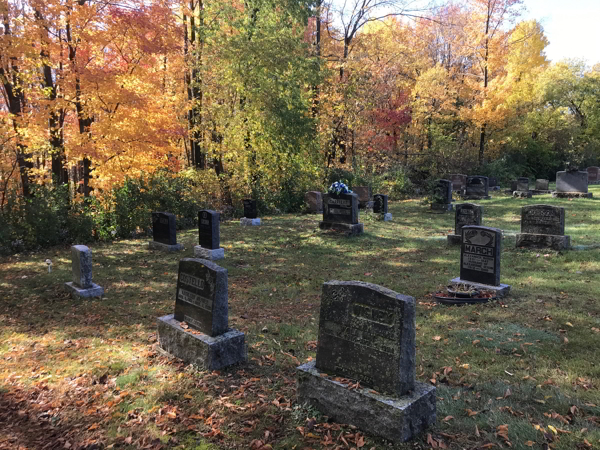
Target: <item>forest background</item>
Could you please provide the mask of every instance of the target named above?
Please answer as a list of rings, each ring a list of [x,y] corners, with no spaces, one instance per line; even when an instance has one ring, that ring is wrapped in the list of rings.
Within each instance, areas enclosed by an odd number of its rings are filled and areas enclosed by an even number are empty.
[[[148,231],[152,210],[166,210],[177,214],[179,227],[194,225],[199,208],[215,208],[233,216],[239,213],[242,197],[257,198],[262,213],[296,211],[302,207],[304,191],[325,189],[331,181],[342,180],[352,185],[368,184],[395,199],[413,194],[429,180],[453,173],[492,175],[504,182],[519,176],[554,179],[555,171],[598,164],[600,153],[600,63],[590,67],[583,61],[548,62],[544,50],[549,43],[539,22],[521,20],[524,6],[522,0],[465,0],[427,5],[409,0],[351,0],[330,4],[320,0],[0,0],[2,31],[0,35],[0,252],[9,253],[63,243],[127,237]]]

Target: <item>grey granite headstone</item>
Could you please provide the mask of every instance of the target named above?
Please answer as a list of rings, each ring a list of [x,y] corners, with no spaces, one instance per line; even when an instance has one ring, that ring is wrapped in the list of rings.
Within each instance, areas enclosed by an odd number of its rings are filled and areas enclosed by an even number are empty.
[[[568,248],[570,243],[570,237],[564,235],[565,223],[565,211],[563,207],[559,207],[548,205],[531,205],[522,207],[521,214],[521,233],[517,234],[516,243],[516,247],[543,248],[552,248],[558,250],[562,250]]]
[[[192,258],[185,258],[180,261],[176,295],[174,319],[186,322],[189,326],[211,336],[215,336],[226,332],[228,328],[228,299],[227,270],[210,261]]]
[[[333,229],[346,232],[349,236],[363,233],[363,224],[358,223],[358,197],[355,193],[341,194],[332,194],[328,193],[324,195],[323,208],[323,220],[319,224],[320,229]]]
[[[372,190],[370,186],[355,186],[352,190],[354,194],[358,195],[358,204],[359,208],[365,208],[372,207]]]
[[[498,182],[496,177],[488,177],[488,182],[489,188],[495,187],[498,186]]]
[[[588,193],[588,175],[587,171],[559,171],[556,175],[557,178],[556,183],[556,193],[569,193],[573,192],[578,193]]]
[[[449,244],[460,244],[462,237],[462,227],[469,225],[481,225],[483,217],[483,207],[470,203],[465,203],[455,205],[455,233],[452,235],[448,235],[447,239]]]
[[[316,360],[298,367],[298,387],[297,391],[299,403],[308,403],[336,421],[353,425],[370,434],[398,442],[407,441],[430,425],[435,424],[436,409],[435,387],[415,381],[415,299],[376,285],[362,282],[331,281],[323,285]],[[355,389],[348,389],[348,383],[360,382]]]
[[[315,191],[306,192],[304,198],[307,212],[312,213],[321,213],[323,210],[323,203],[322,196],[321,192]]]
[[[517,179],[517,189],[515,190],[522,191],[528,191],[529,189],[529,178],[523,177],[521,177]]]
[[[598,184],[600,181],[600,167],[595,166],[591,166],[587,168],[588,178],[588,184]]]
[[[489,199],[489,191],[488,178],[484,176],[468,176],[467,180],[465,196],[466,199]]]
[[[536,179],[536,183],[535,188],[536,191],[545,191],[549,189],[549,180],[545,179]]]
[[[461,174],[452,174],[448,177],[452,182],[452,190],[455,191],[461,192],[461,193],[466,189],[467,175]]]
[[[92,256],[91,251],[86,245],[75,245],[71,247],[72,267],[72,282],[65,283],[66,289],[73,295],[80,297],[101,297],[104,292],[103,288],[92,282]]]

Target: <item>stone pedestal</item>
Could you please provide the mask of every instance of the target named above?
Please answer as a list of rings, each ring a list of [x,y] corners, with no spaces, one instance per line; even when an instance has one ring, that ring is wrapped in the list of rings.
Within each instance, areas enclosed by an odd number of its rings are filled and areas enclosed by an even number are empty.
[[[158,318],[158,338],[160,347],[170,354],[188,363],[194,364],[206,370],[219,370],[228,366],[247,361],[247,351],[244,339],[244,333],[230,328],[226,333],[213,337],[198,332],[193,330],[195,334],[181,328],[180,322],[174,319],[173,314]]]
[[[558,192],[554,191],[553,193],[552,191],[552,197],[555,198],[593,198],[593,193],[587,192]]]
[[[502,283],[497,286],[478,283],[471,281],[466,280],[462,280],[459,276],[449,281],[452,283],[462,283],[471,285],[478,288],[483,289],[490,290],[495,292],[497,297],[503,297],[510,292],[511,286],[506,284],[502,284]]]
[[[460,245],[462,236],[461,235],[451,234],[449,235],[447,235],[447,243],[450,245]]]
[[[212,249],[208,249],[198,245],[194,247],[194,257],[210,260],[217,260],[224,259],[224,248]]]
[[[396,397],[381,395],[368,388],[360,388],[356,390],[349,390],[348,386],[320,374],[315,367],[315,362],[311,361],[297,368],[298,378],[298,385],[297,394],[299,403],[307,403],[338,422],[350,424],[368,432],[372,435],[377,436],[396,442],[406,442],[436,422],[436,406],[435,387],[427,384],[416,382],[413,390],[407,395]]]
[[[333,229],[333,230],[345,232],[348,236],[361,235],[364,231],[364,227],[362,223],[354,224],[331,222],[320,221],[319,224],[319,228],[323,230],[328,230]]]
[[[242,218],[241,217],[240,222],[241,226],[260,226],[261,224],[261,219],[259,218],[249,219],[251,218],[244,218],[246,217]]]
[[[516,198],[531,198],[532,196],[532,192],[529,190],[525,191],[521,190],[516,190],[518,191],[514,191],[512,195]]]
[[[570,246],[570,236],[566,235],[549,235],[525,233],[520,233],[516,235],[516,247],[539,248],[549,248],[560,251],[568,249]]]
[[[170,245],[162,243],[155,241],[149,241],[148,246],[149,250],[158,250],[166,252],[172,252],[184,250],[184,245],[179,243],[172,245]]]
[[[91,283],[91,286],[86,288],[82,288],[78,286],[72,282],[66,282],[65,285],[66,290],[70,292],[74,296],[84,298],[98,297],[102,297],[104,293],[104,289],[100,286],[94,283]]]

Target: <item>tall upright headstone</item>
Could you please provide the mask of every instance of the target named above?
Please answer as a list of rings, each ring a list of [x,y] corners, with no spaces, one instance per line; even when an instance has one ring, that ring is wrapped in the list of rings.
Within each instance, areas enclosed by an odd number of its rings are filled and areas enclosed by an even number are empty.
[[[189,258],[185,258],[180,261],[176,293],[175,313],[158,318],[158,334],[160,347],[167,352],[189,363],[195,364],[206,370],[217,370],[246,360],[245,338],[243,333],[228,327],[228,287],[227,270],[208,260]]]
[[[435,387],[415,380],[415,299],[376,285],[357,281],[331,281],[323,284],[316,360],[298,367],[298,392],[299,403],[308,403],[336,421],[353,425],[374,435],[398,442],[407,441],[435,422],[436,409]],[[345,379],[360,386],[351,390],[338,379]]]
[[[464,199],[478,200],[491,198],[489,195],[488,177],[475,175],[477,176],[468,176],[467,179],[466,190],[465,194]]]
[[[373,204],[372,199],[372,190],[370,186],[356,186],[352,189],[354,194],[358,195],[358,205],[360,209],[372,208]]]
[[[588,192],[588,171],[583,171],[572,170],[568,171],[559,171],[556,175],[556,191],[552,193],[552,196],[556,198],[592,198],[593,194]]]
[[[570,236],[564,235],[565,223],[565,209],[562,207],[558,207],[550,205],[532,205],[522,207],[521,212],[521,233],[517,234],[516,241],[516,247],[539,248],[550,248],[556,250],[564,250],[569,248],[570,242]]]
[[[256,216],[258,216],[257,205],[256,200],[252,199],[244,199],[243,202],[244,217],[241,219],[240,224],[243,226],[257,226],[261,225],[261,219]]]
[[[448,244],[456,245],[461,243],[462,235],[462,227],[469,225],[481,225],[483,217],[483,207],[470,203],[464,203],[455,205],[455,233],[447,236]]]
[[[388,212],[388,196],[383,194],[375,194],[373,198],[374,198],[373,203],[373,213],[378,214],[383,221],[388,221],[392,220],[392,214]]]
[[[452,181],[444,179],[441,179],[436,182],[432,198],[431,209],[438,211],[452,211]]]
[[[320,229],[332,229],[345,232],[349,236],[361,234],[364,232],[363,224],[358,222],[359,218],[358,205],[358,197],[355,193],[334,194],[328,193],[324,195],[323,216],[323,220],[319,224]]]
[[[600,182],[600,167],[595,166],[591,166],[587,168],[588,178],[588,184],[599,184]]]
[[[466,188],[467,175],[463,174],[452,174],[448,177],[452,182],[452,190],[457,192],[461,195],[463,195]]]
[[[317,191],[310,191],[306,192],[304,198],[306,211],[309,213],[322,213],[323,209],[323,203],[322,196],[321,192]]]
[[[104,292],[103,288],[92,281],[92,256],[91,251],[86,245],[75,245],[71,247],[72,269],[72,281],[65,283],[65,287],[72,295],[85,298],[92,297],[101,297]]]
[[[153,236],[153,241],[149,241],[149,248],[152,249],[164,251],[179,251],[184,249],[183,245],[177,243],[176,234],[176,220],[175,215],[167,212],[152,212]]]
[[[224,248],[220,248],[220,213],[212,210],[203,210],[198,212],[199,245],[194,247],[194,256],[198,258],[212,260],[224,259]]]
[[[460,263],[460,277],[451,280],[452,283],[463,283],[495,291],[497,296],[503,296],[509,292],[511,286],[500,283],[500,264],[501,254],[502,232],[500,229],[481,226],[468,225],[462,227],[462,233]]]

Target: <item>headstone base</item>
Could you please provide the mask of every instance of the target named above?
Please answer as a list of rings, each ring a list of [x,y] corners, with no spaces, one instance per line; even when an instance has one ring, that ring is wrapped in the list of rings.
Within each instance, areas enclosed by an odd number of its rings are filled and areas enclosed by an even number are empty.
[[[184,250],[184,245],[179,243],[178,244],[170,245],[154,241],[149,241],[148,246],[149,250],[158,250],[166,252],[172,252]]]
[[[471,285],[478,288],[490,290],[495,292],[497,297],[503,297],[510,292],[511,286],[505,284],[501,284],[498,286],[488,285],[474,282],[460,279],[462,278],[457,277],[449,281],[452,283],[462,283]]]
[[[431,210],[445,212],[454,210],[453,209],[453,205],[451,204],[446,204],[432,203],[431,206]]]
[[[548,235],[525,233],[518,233],[516,236],[516,247],[537,248],[550,248],[556,250],[567,250],[570,246],[570,236],[566,235]]]
[[[261,224],[261,219],[259,218],[250,219],[245,217],[240,219],[240,225],[243,226],[260,226]]]
[[[416,382],[412,392],[402,397],[394,397],[377,394],[367,388],[362,388],[350,390],[346,385],[321,375],[315,367],[315,361],[311,361],[297,368],[298,380],[297,394],[299,403],[307,403],[335,421],[352,425],[372,435],[377,436],[396,442],[403,442],[408,441],[431,425],[436,424],[436,404],[435,387],[424,383]]]
[[[518,191],[518,190],[513,192],[513,197],[518,198],[530,198],[532,197],[532,193],[530,190],[526,191]]]
[[[362,234],[364,231],[364,227],[362,223],[354,224],[341,223],[333,222],[328,222],[322,221],[318,223],[320,229],[325,230],[333,229],[333,230],[345,232],[347,236],[351,236],[358,235]]]
[[[92,283],[91,287],[87,288],[81,288],[77,286],[72,282],[65,283],[65,288],[72,294],[70,295],[85,298],[98,297],[102,297],[104,293],[104,289],[100,286],[94,283]]]
[[[381,220],[386,221],[392,221],[393,219],[392,214],[390,213],[386,213],[381,215]]]
[[[230,329],[224,334],[213,337],[203,334],[193,334],[181,328],[181,322],[174,319],[174,314],[157,318],[159,346],[168,353],[188,363],[194,364],[205,370],[219,370],[228,366],[246,361],[247,355],[244,333],[234,329]]]
[[[461,235],[451,234],[449,235],[447,235],[447,243],[450,245],[460,245],[462,236]]]
[[[194,257],[210,260],[217,260],[224,259],[224,248],[212,249],[208,249],[203,247],[197,244],[194,248]]]
[[[486,200],[491,199],[491,196],[484,196],[470,195],[466,195],[461,198],[464,200]],[[512,194],[512,191],[511,192]]]
[[[552,197],[555,198],[591,198],[593,197],[593,193],[573,192],[559,192],[553,191],[552,193]]]
[[[549,194],[553,191],[549,190],[542,190],[534,189],[536,190],[531,190],[532,195],[540,195]]]

